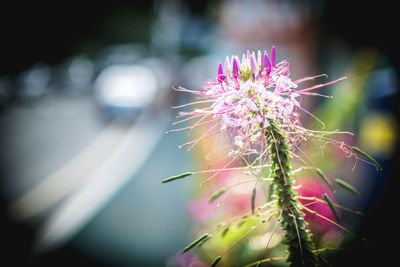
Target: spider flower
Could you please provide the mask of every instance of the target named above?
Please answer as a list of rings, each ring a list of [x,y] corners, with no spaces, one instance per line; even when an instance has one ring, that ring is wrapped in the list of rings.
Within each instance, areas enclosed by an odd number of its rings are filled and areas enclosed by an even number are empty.
[[[250,151],[262,151],[265,146],[265,133],[270,125],[271,121],[275,122],[289,141],[290,146],[297,145],[306,139],[310,132],[303,128],[300,119],[300,112],[302,111],[319,120],[301,106],[301,96],[306,95],[329,97],[315,92],[315,90],[328,85],[333,84],[346,78],[345,77],[326,83],[300,89],[299,87],[302,82],[327,75],[320,75],[308,77],[293,81],[290,77],[290,65],[285,59],[277,64],[275,48],[273,46],[270,58],[265,50],[264,55],[258,50],[258,56],[247,51],[247,55],[243,54],[241,62],[237,56],[227,57],[224,64],[219,64],[216,81],[209,80],[204,83],[200,91],[193,91],[181,87],[176,90],[189,92],[199,96],[203,99],[183,106],[204,103],[211,103],[207,108],[195,109],[191,112],[182,112],[178,117],[186,117],[175,124],[194,119],[200,119],[191,126],[171,131],[191,129],[201,125],[208,124],[209,128],[201,137],[182,145],[192,148],[201,140],[221,132],[227,132],[234,145],[233,154],[237,154],[240,151],[244,153]],[[351,149],[338,144],[348,152],[352,154]]]
[[[331,183],[319,169],[310,164],[300,145],[311,138],[324,144],[331,143],[344,151],[345,156],[368,162],[375,165],[379,171],[381,168],[375,160],[362,150],[330,137],[333,134],[350,134],[352,133],[335,131],[331,132],[310,130],[302,126],[299,114],[303,112],[319,121],[315,116],[301,105],[302,96],[312,96],[331,97],[314,91],[347,78],[345,77],[308,87],[302,88],[303,82],[326,76],[325,74],[307,77],[296,80],[290,79],[290,64],[285,60],[278,62],[276,58],[276,50],[273,46],[270,55],[265,51],[253,52],[247,51],[240,60],[238,56],[227,57],[223,65],[218,64],[216,81],[207,80],[198,92],[180,87],[176,90],[193,93],[201,99],[178,107],[202,104],[209,104],[205,107],[198,108],[188,112],[182,112],[177,116],[182,119],[173,124],[196,120],[192,125],[171,131],[190,130],[200,126],[208,126],[201,136],[180,146],[188,146],[188,151],[201,141],[223,132],[227,134],[232,144],[232,149],[228,154],[234,158],[221,168],[196,173],[215,172],[204,183],[215,177],[221,172],[234,169],[243,170],[243,174],[249,173],[258,179],[237,182],[217,192],[224,192],[242,183],[253,182],[254,186],[249,199],[250,208],[246,215],[252,215],[261,220],[260,224],[269,221],[272,215],[278,216],[284,235],[284,242],[288,247],[287,261],[293,266],[313,266],[319,263],[319,257],[310,235],[309,229],[302,210],[321,218],[333,225],[339,225],[328,217],[332,215],[338,220],[336,208],[328,193],[323,193],[323,199],[315,198],[315,202],[323,202],[328,209],[326,214],[312,209],[311,203],[302,205],[299,199],[308,199],[294,191],[293,175],[297,172],[292,169],[292,157],[295,156],[304,166],[300,168],[313,169],[325,183],[332,187]],[[262,206],[256,206],[256,186],[259,181],[270,182],[270,193],[266,194],[266,203]],[[232,169],[232,162],[241,157],[247,166]],[[169,178],[162,182],[166,182],[182,178],[195,173],[191,172]],[[267,211],[259,211],[264,207],[276,203],[276,207]],[[269,166],[269,177],[263,177],[261,172]],[[212,265],[219,263],[220,257],[217,257]],[[354,192],[351,187],[347,186],[349,190]]]

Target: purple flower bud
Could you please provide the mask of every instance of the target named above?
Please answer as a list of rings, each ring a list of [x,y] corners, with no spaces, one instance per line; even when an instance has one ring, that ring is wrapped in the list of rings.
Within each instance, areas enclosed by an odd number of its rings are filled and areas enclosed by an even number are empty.
[[[222,83],[222,82],[224,79],[224,75],[223,70],[221,62],[218,67],[218,74],[217,79],[218,83]]]
[[[275,67],[276,59],[276,57],[275,46],[272,46],[271,53],[271,62],[273,67]]]
[[[255,57],[253,54],[250,58],[251,71],[252,71],[253,76],[255,76],[257,71],[256,68],[256,62]]]
[[[234,58],[232,64],[232,69],[233,77],[236,79],[238,76],[238,63],[236,58]]]
[[[227,75],[228,75],[228,74],[230,67],[230,61],[228,55],[225,60],[224,67],[224,74]]]
[[[268,75],[271,71],[271,65],[268,55],[266,51],[264,51],[264,65],[267,72]]]

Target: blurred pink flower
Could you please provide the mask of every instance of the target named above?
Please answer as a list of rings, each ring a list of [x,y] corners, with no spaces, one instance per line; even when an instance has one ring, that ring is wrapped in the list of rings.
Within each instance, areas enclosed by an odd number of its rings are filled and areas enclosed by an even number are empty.
[[[188,205],[189,214],[190,214],[192,221],[197,222],[201,222],[209,220],[214,214],[215,204],[211,203],[209,203],[209,198],[205,197],[199,197],[191,199]]]
[[[317,198],[323,201],[323,193],[327,194],[330,199],[334,202],[334,197],[330,189],[326,185],[315,179],[307,178],[303,178],[298,182],[300,186],[297,190],[298,194],[303,197]],[[337,230],[338,227],[323,218],[313,214],[306,210],[303,210],[305,214],[305,219],[310,225],[311,230],[315,233],[322,234],[331,230]],[[308,208],[316,212],[326,218],[335,222],[335,218],[332,212],[327,203],[323,203],[318,201],[311,200],[299,199],[300,202]],[[340,216],[340,211],[336,209],[337,214]]]

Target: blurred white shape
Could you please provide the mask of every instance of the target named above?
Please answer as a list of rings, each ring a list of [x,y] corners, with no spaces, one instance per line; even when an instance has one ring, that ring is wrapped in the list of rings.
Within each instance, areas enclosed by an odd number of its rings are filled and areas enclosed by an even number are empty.
[[[249,242],[249,247],[254,250],[265,250],[268,244],[268,248],[272,248],[280,244],[281,240],[282,240],[281,233],[272,231],[273,232],[268,232],[264,234],[258,235],[251,238]]]
[[[136,108],[144,107],[150,104],[156,96],[157,90],[157,79],[151,70],[145,66],[133,65],[113,65],[103,70],[96,79],[94,86],[97,97],[102,104],[117,107],[129,107]]]
[[[44,224],[39,233],[35,249],[38,253],[47,251],[53,249],[62,245],[72,238],[95,216],[136,173],[146,161],[158,144],[165,132],[169,119],[165,114],[157,119],[149,119],[149,114],[143,113],[129,131],[129,134],[124,138],[110,157],[108,161],[99,167],[88,179],[87,183],[60,205]]]

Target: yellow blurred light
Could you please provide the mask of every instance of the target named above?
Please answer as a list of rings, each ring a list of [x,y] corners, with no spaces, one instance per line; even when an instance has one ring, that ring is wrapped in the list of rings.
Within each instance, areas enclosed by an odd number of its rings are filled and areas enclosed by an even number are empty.
[[[390,155],[393,151],[397,142],[398,128],[397,124],[394,118],[388,114],[382,114],[375,114],[367,117],[361,122],[360,133],[360,143],[362,147],[370,153],[377,155]]]

